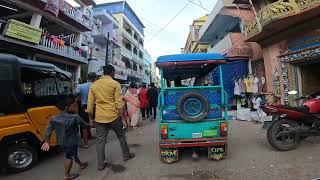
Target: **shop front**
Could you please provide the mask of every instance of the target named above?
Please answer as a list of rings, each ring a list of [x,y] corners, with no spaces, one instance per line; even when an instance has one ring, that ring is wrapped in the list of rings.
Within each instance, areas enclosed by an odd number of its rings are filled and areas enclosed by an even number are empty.
[[[292,40],[287,41],[287,52],[279,56],[280,61],[282,70],[282,76],[284,84],[284,88],[283,88],[285,96],[284,100],[286,104],[290,104],[294,105],[297,103],[293,100],[299,97],[309,95],[320,89],[320,32],[319,30],[316,30],[300,37]],[[294,90],[298,92],[295,97],[290,96],[287,92]]]

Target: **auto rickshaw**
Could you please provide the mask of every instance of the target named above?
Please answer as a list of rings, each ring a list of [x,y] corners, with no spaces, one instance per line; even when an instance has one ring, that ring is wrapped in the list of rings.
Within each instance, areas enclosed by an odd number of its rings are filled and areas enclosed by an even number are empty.
[[[205,149],[209,159],[218,160],[228,157],[227,141],[228,121],[228,99],[223,84],[223,74],[221,65],[227,62],[227,58],[219,54],[197,53],[195,54],[182,54],[162,56],[158,58],[156,64],[160,71],[160,80],[161,84],[160,93],[158,101],[159,144],[161,161],[168,163],[172,163],[178,160],[180,148],[193,148],[193,157],[198,155],[197,151]],[[219,82],[213,82],[212,72],[214,68],[219,68],[220,75]]]
[[[44,139],[44,135],[51,116],[61,112],[56,106],[58,102],[71,93],[71,74],[62,70],[51,64],[22,59],[12,55],[4,54],[0,54],[0,82],[1,86],[0,91],[0,162],[1,169],[5,169],[9,171],[16,172],[24,171],[31,168],[37,161],[41,143]],[[56,138],[54,134],[49,142],[51,146],[56,146]]]

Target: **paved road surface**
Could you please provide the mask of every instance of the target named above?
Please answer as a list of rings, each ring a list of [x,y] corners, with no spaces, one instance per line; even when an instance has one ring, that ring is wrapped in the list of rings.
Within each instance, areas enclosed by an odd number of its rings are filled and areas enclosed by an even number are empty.
[[[131,131],[127,134],[129,144],[132,150],[137,156],[136,158],[127,162],[122,162],[120,147],[117,140],[115,140],[114,134],[110,134],[109,138],[110,140],[107,146],[108,161],[112,164],[105,171],[96,171],[96,165],[95,146],[92,140],[90,149],[80,149],[80,157],[91,164],[87,169],[82,171],[79,180],[140,180],[144,179],[157,180],[207,180],[224,179],[262,180],[278,179],[299,180],[310,180],[320,176],[320,140],[315,138],[308,139],[299,149],[288,152],[281,152],[273,150],[267,143],[265,133],[260,129],[261,125],[254,124],[249,122],[232,121],[230,125],[229,140],[230,155],[229,159],[220,161],[209,161],[204,155],[200,157],[200,161],[192,161],[190,153],[184,152],[180,161],[170,165],[159,162],[157,144],[157,122],[144,122],[143,127],[137,130]],[[18,180],[22,179],[31,180],[54,180],[63,179],[63,154],[55,154],[51,153],[50,157],[42,158],[41,162],[31,170],[23,173],[8,175],[0,174],[0,179],[9,180]],[[78,167],[73,169],[78,172]]]

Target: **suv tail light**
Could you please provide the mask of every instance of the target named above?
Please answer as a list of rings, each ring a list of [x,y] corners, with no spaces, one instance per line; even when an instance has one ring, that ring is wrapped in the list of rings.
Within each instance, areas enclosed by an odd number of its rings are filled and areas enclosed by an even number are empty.
[[[221,124],[220,122],[220,135],[223,136],[227,136],[228,126],[227,128],[227,123],[226,122],[222,122]]]
[[[161,138],[163,139],[167,139],[168,137],[168,126],[166,125],[162,125],[160,129],[161,133]]]

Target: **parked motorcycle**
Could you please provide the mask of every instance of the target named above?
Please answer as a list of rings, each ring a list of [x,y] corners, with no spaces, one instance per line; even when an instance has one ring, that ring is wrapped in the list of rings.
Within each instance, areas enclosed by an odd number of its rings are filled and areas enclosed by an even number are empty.
[[[272,115],[272,121],[268,121],[264,122],[263,128],[267,130],[267,137],[269,144],[277,150],[286,151],[292,150],[297,148],[302,140],[310,136],[320,136],[320,91],[308,96],[302,97],[296,100],[303,100],[302,106],[297,107],[293,107],[285,105],[280,105],[266,104],[261,107],[264,112],[269,115]],[[297,93],[294,92],[290,94]]]

